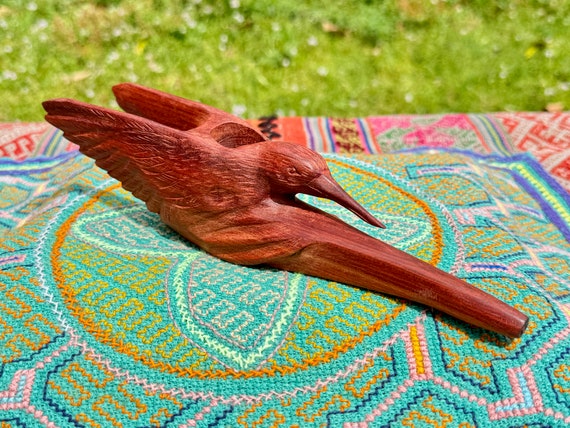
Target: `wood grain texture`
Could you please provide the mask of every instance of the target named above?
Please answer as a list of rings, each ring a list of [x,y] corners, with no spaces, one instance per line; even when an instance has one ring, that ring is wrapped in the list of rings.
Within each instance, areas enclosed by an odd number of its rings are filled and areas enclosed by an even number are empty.
[[[301,193],[331,199],[353,212],[366,222],[379,227],[385,227],[344,191],[332,177],[325,161],[320,155],[299,144],[267,141],[265,137],[242,120],[212,107],[133,84],[122,84],[112,88],[124,113],[66,99],[45,101],[46,120],[62,130],[66,138],[79,145],[81,152],[95,160],[96,164],[122,183],[123,187],[145,202],[149,210],[158,213],[163,221],[183,236],[213,255],[229,262],[246,265],[265,264],[404,298],[432,307],[471,324],[512,337],[521,336],[528,322],[527,316],[503,302],[467,283],[360,231],[335,217],[296,199],[294,195]]]

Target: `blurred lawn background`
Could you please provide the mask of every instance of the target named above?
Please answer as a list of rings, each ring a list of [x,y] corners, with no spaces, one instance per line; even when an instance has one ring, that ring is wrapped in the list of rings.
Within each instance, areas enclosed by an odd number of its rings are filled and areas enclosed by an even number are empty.
[[[110,87],[118,82],[131,81],[197,100],[249,118],[276,113],[280,115],[322,115],[347,117],[379,114],[558,110],[570,108],[570,1],[518,0],[507,1],[461,0],[320,0],[300,1],[278,0],[92,0],[0,0],[0,121],[42,121],[41,100],[57,97],[75,98],[115,108]]]

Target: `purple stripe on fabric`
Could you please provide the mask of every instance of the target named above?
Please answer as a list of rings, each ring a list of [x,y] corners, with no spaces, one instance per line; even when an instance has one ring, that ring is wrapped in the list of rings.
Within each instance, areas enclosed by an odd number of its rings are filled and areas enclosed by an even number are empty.
[[[372,150],[369,139],[369,135],[364,120],[358,117],[355,121],[358,128],[359,134],[363,143],[365,150],[368,154],[372,153]]]
[[[313,150],[315,150],[315,143],[309,120],[310,119],[306,117],[304,118],[303,119],[303,123],[307,136],[308,134],[309,147]]]
[[[516,182],[535,199],[535,201],[539,204],[549,221],[556,225],[565,238],[570,242],[570,229],[567,223],[562,219],[558,213],[544,198],[542,194],[523,177],[518,172],[510,170]],[[540,177],[544,179],[546,177],[542,176]]]

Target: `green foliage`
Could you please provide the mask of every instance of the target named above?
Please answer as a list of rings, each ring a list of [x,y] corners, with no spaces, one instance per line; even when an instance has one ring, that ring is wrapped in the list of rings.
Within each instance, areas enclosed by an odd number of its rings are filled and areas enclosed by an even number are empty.
[[[527,1],[405,0],[312,0],[293,2],[286,0],[231,0],[226,2],[202,0],[3,0],[0,11],[0,120],[42,120],[41,100],[65,96],[114,107],[110,86],[123,81],[133,81],[207,103],[250,118],[267,114],[348,116],[401,113],[474,112],[512,110],[540,111],[557,102],[570,109],[570,2],[538,0]]]

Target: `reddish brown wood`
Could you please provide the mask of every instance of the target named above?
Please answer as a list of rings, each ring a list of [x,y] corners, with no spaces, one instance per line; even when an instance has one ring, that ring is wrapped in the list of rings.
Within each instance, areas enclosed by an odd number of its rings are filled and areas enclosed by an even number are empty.
[[[384,226],[345,192],[332,177],[324,160],[320,155],[298,144],[269,141],[244,121],[215,108],[133,84],[122,84],[113,88],[117,101],[126,114],[68,99],[46,101],[47,121],[64,131],[65,137],[79,145],[80,150],[122,183],[123,187],[145,202],[149,210],[158,213],[163,221],[179,233],[211,254],[229,262],[247,265],[266,264],[404,298],[427,305],[474,325],[512,337],[521,336],[529,320],[524,314],[479,289],[389,245],[367,235],[333,216],[295,199],[297,192],[331,199],[350,210],[369,223],[379,227]]]

